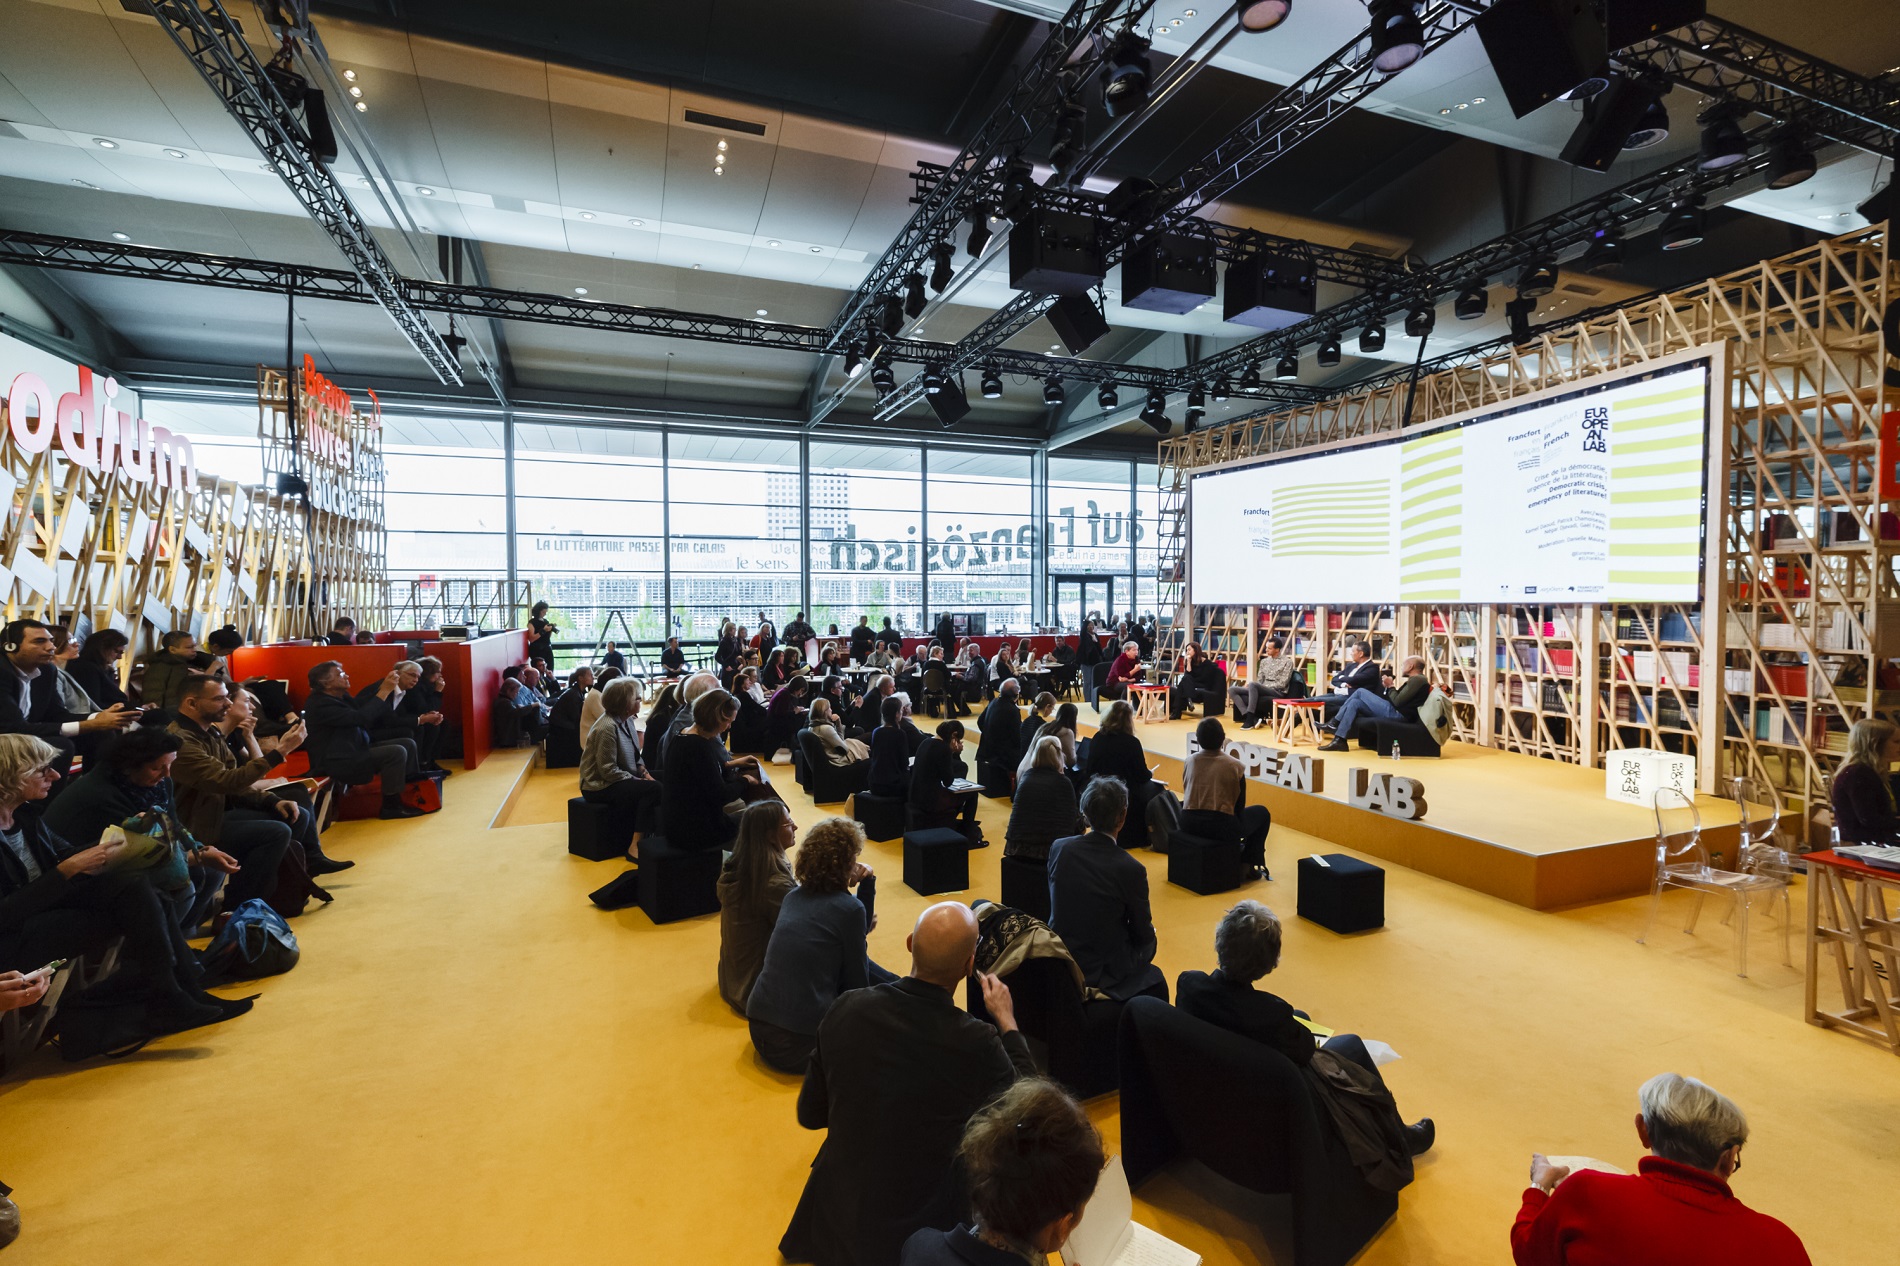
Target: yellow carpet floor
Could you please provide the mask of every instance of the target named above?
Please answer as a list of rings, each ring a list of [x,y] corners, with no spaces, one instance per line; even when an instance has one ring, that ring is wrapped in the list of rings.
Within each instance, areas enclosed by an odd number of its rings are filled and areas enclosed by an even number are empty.
[[[342,824],[328,835],[331,850],[360,864],[331,884],[338,900],[295,921],[305,959],[291,974],[264,982],[255,1012],[223,1026],[166,1039],[123,1062],[67,1067],[46,1051],[0,1086],[0,1176],[16,1187],[26,1231],[6,1255],[11,1266],[196,1266],[223,1258],[292,1264],[770,1262],[819,1140],[794,1122],[795,1080],[764,1070],[715,988],[716,917],[655,928],[639,911],[599,912],[584,897],[619,870],[567,856],[562,812],[575,772],[533,770],[496,828],[529,754],[517,751],[450,779],[446,810],[419,822]],[[1680,934],[1681,896],[1665,909],[1678,920],[1641,947],[1642,900],[1545,915],[1389,866],[1386,929],[1346,939],[1293,917],[1295,859],[1319,843],[1278,829],[1267,843],[1273,879],[1246,889],[1286,919],[1285,963],[1269,984],[1327,1024],[1387,1040],[1404,1058],[1385,1070],[1403,1112],[1436,1117],[1440,1141],[1363,1263],[1508,1263],[1507,1233],[1532,1150],[1590,1154],[1633,1167],[1635,1087],[1665,1068],[1700,1076],[1739,1099],[1754,1124],[1739,1194],[1797,1228],[1817,1264],[1892,1262],[1892,1192],[1900,1187],[1900,1061],[1887,1052],[1800,1022],[1801,977],[1781,964],[1773,920],[1758,920],[1751,979],[1733,976],[1729,933],[1710,912],[1695,938]],[[1138,1195],[1138,1216],[1220,1265],[1274,1261],[1255,1203],[1217,1192],[1190,1171],[1154,1180]],[[1165,884],[1165,857],[1146,854],[1165,971],[1212,967],[1211,928],[1233,897],[1201,897]],[[901,971],[905,931],[927,901],[901,885],[901,847],[872,844],[868,858],[883,875],[873,956]],[[1007,803],[983,801],[982,820],[997,846],[972,855],[973,894],[994,894]],[[821,817],[781,770],[780,782],[802,826]],[[1091,1106],[1112,1146],[1119,1128],[1112,1096]]]

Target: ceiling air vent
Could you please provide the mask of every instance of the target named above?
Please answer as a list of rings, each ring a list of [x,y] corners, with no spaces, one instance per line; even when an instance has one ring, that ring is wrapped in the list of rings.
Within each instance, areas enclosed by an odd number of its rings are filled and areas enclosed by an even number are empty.
[[[685,122],[709,128],[762,137],[767,134],[767,126],[763,123],[737,119],[688,108],[683,111],[682,117]]]

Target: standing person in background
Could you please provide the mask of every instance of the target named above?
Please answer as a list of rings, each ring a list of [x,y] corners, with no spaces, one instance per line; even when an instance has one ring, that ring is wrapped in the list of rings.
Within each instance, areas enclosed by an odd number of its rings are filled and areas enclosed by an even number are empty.
[[[876,633],[870,628],[869,615],[861,615],[859,622],[851,631],[849,643],[849,652],[851,660],[860,664],[864,663],[877,643]]]
[[[792,621],[788,622],[783,631],[783,638],[786,646],[796,650],[802,660],[805,653],[807,643],[817,637],[813,626],[807,622],[805,611],[799,611]]]
[[[624,673],[626,669],[626,661],[624,655],[618,652],[615,641],[610,640],[606,642],[602,658],[602,665]]]
[[[545,601],[538,601],[533,606],[529,623],[529,640],[527,648],[527,657],[530,663],[539,662],[551,666],[554,662],[552,643],[552,634],[557,631],[557,626],[548,618],[549,604]]]
[[[1079,635],[1075,662],[1084,669],[1085,675],[1087,669],[1095,664],[1102,662],[1104,655],[1100,638],[1095,629],[1093,620],[1084,619]]]
[[[901,654],[902,640],[902,634],[894,627],[891,617],[886,616],[882,620],[882,626],[877,635],[877,641],[879,645],[887,648],[895,655]]]
[[[945,613],[941,616],[934,633],[936,642],[943,650],[946,657],[953,655],[957,649],[954,624],[949,614]]]

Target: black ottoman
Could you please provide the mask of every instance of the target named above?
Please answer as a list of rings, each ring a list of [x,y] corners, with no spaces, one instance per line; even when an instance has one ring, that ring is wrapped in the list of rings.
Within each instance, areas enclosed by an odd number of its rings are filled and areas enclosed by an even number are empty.
[[[1038,861],[1004,855],[1000,860],[1001,904],[1023,911],[1047,923],[1050,911],[1049,881],[1046,861]]]
[[[864,829],[866,837],[871,840],[882,841],[898,838],[904,834],[906,801],[902,798],[874,795],[868,792],[860,791],[853,794],[853,817]]]
[[[568,851],[572,854],[593,861],[613,860],[624,856],[631,842],[633,822],[630,816],[617,822],[608,806],[587,801],[580,796],[568,800]]]
[[[1168,864],[1168,882],[1202,895],[1225,892],[1241,886],[1246,878],[1242,864],[1240,847],[1236,843],[1206,839],[1177,829],[1172,832]]]
[[[968,868],[969,839],[959,832],[946,827],[907,832],[904,836],[904,883],[921,895],[964,890],[969,887]]]
[[[1389,756],[1392,746],[1397,743],[1402,757],[1429,758],[1441,758],[1441,749],[1426,725],[1401,721],[1381,719],[1377,721],[1374,731],[1374,747],[1379,754]]]
[[[545,767],[549,769],[575,768],[579,766],[581,755],[581,742],[578,733],[550,727],[547,735],[545,753]]]
[[[656,925],[707,914],[716,914],[721,910],[716,889],[723,858],[721,849],[688,850],[678,849],[657,836],[646,836],[641,843],[638,878],[641,907]]]
[[[1324,863],[1310,855],[1298,859],[1297,915],[1340,933],[1352,933],[1383,926],[1383,902],[1384,872],[1382,868],[1341,854],[1324,855]]]

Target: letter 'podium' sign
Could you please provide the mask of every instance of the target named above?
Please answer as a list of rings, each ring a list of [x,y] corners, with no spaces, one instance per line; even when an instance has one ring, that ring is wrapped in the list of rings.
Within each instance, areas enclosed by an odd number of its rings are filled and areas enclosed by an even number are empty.
[[[1696,794],[1696,770],[1694,757],[1685,754],[1653,749],[1628,749],[1609,752],[1605,760],[1607,798],[1648,808],[1653,806],[1656,791],[1671,787],[1692,800]]]

